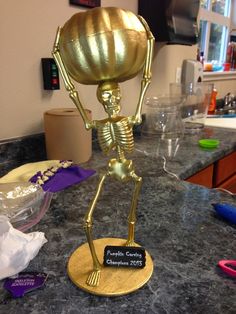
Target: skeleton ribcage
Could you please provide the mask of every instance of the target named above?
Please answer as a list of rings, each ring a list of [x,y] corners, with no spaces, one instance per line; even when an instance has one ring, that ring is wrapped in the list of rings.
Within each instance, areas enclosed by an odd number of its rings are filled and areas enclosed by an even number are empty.
[[[98,139],[100,146],[100,147],[105,154],[107,154],[112,150],[116,149],[118,146],[124,152],[130,153],[133,151],[134,145],[133,134],[132,127],[130,126],[127,118],[122,118],[121,120],[113,122],[107,121],[104,123],[102,123],[97,126],[98,134]]]

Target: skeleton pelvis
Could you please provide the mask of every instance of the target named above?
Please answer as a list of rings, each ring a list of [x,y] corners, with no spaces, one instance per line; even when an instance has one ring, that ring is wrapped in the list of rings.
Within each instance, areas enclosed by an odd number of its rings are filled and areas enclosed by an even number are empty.
[[[124,182],[130,180],[130,177],[134,169],[132,160],[128,160],[124,159],[125,160],[120,161],[116,159],[111,159],[109,162],[108,166],[109,174],[116,179]]]

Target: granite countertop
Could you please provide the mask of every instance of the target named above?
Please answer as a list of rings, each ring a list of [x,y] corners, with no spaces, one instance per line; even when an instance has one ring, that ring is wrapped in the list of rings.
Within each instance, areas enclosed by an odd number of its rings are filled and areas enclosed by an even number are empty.
[[[76,248],[86,241],[82,223],[85,212],[94,194],[98,178],[98,174],[79,184],[54,195],[50,208],[41,221],[29,231],[44,231],[48,242],[43,246],[38,255],[30,264],[27,270],[47,272],[49,276],[44,288],[27,294],[21,299],[12,299],[6,304],[0,304],[0,313],[22,314],[35,313],[45,314],[106,313],[157,313],[164,314],[187,313],[234,314],[236,307],[236,281],[223,274],[216,265],[220,259],[235,259],[236,236],[235,227],[218,218],[215,214],[211,204],[215,202],[227,202],[236,205],[235,196],[188,183],[180,180],[189,176],[236,149],[236,131],[208,128],[199,136],[216,137],[221,140],[220,147],[212,151],[204,151],[197,146],[198,136],[186,136],[171,156],[166,158],[166,169],[172,173],[167,173],[163,168],[163,159],[158,154],[158,145],[154,139],[137,138],[135,151],[131,157],[136,165],[136,172],[144,178],[137,211],[136,242],[144,246],[152,256],[154,263],[154,272],[150,280],[144,287],[129,295],[109,298],[91,295],[77,288],[68,278],[66,268],[68,258]],[[133,187],[132,183],[123,184],[108,180],[94,214],[94,238],[107,237],[127,237],[127,216]],[[107,161],[97,150],[90,161],[83,166],[102,171]]]
[[[166,169],[176,174],[180,179],[185,179],[203,169],[209,165],[229,154],[234,151],[236,151],[236,130],[211,127],[206,127],[202,132],[195,134],[186,134],[182,140],[177,139],[162,141],[155,139],[141,136],[136,139],[135,147],[136,151],[142,153],[151,158],[158,161],[159,164],[163,165],[163,156],[165,159],[165,163]],[[198,141],[203,138],[211,138],[218,139],[220,143],[217,149],[203,149],[199,147]]]

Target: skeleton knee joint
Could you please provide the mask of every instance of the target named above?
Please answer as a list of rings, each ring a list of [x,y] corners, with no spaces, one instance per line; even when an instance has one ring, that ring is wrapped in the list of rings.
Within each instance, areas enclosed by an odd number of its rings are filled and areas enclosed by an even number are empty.
[[[86,229],[86,230],[91,228],[92,226],[92,221],[89,219],[85,219],[84,222],[84,229]]]

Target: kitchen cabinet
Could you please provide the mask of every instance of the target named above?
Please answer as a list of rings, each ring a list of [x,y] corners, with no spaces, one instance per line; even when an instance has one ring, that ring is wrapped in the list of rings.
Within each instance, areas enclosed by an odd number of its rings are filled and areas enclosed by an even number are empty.
[[[235,174],[225,181],[220,185],[218,187],[229,191],[233,193],[236,193],[236,174]]]
[[[138,14],[142,16],[147,22],[157,42],[165,42],[171,44],[193,45],[197,43],[197,38],[196,27],[198,14],[199,10],[200,2],[199,0],[170,0],[166,1],[160,0],[138,0]]]
[[[186,181],[197,184],[202,185],[206,187],[211,188],[213,187],[213,173],[214,167],[215,166],[211,165],[198,172],[192,176],[187,179],[186,180]]]
[[[202,185],[209,188],[220,188],[225,189],[233,193],[236,193],[236,152],[234,152],[221,159],[190,177],[186,179],[186,181],[197,184]]]

